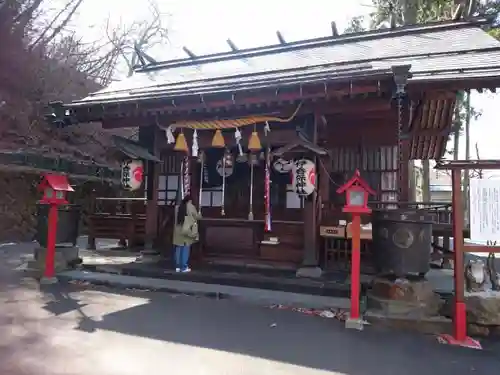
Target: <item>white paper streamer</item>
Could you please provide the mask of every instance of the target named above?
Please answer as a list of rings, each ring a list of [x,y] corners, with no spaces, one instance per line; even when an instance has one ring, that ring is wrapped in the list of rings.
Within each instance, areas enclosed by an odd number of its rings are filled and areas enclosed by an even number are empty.
[[[198,140],[197,131],[195,128],[193,135],[192,152],[192,156],[197,157],[198,155],[199,148],[198,145]]]
[[[267,133],[271,131],[270,126],[267,120],[264,127],[264,134],[267,135]]]
[[[237,128],[236,127],[235,134],[235,139],[238,147],[239,153],[240,156],[244,155],[243,152],[242,148],[241,143],[242,136],[240,130]]]
[[[176,143],[175,142],[175,138],[173,134],[173,130],[174,130],[172,126],[168,126],[165,130],[167,140],[168,144]]]

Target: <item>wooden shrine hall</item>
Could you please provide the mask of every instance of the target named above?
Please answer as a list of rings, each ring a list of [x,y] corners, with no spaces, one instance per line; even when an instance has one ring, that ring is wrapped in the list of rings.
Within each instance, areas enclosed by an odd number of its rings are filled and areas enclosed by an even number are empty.
[[[335,191],[358,170],[376,194],[370,203],[374,208],[423,207],[433,211],[435,205],[423,202],[413,203],[411,161],[419,159],[442,159],[451,129],[457,92],[474,89],[493,89],[500,84],[500,43],[481,29],[485,20],[443,22],[288,42],[281,37],[278,44],[250,49],[238,49],[232,42],[230,52],[199,56],[188,50],[190,57],[158,63],[143,57],[133,76],[72,103],[51,103],[50,121],[58,127],[100,121],[104,129],[138,128],[138,141],[122,140],[116,144],[127,170],[141,168],[134,183],[124,182],[124,187],[134,191],[129,198],[117,197],[96,200],[96,211],[89,217],[91,237],[115,238],[154,247],[169,255],[176,200],[189,192],[202,215],[198,259],[238,259],[242,262],[271,262],[296,266],[320,266],[327,268],[338,259],[327,254],[349,250],[349,217],[342,213],[344,198]]]

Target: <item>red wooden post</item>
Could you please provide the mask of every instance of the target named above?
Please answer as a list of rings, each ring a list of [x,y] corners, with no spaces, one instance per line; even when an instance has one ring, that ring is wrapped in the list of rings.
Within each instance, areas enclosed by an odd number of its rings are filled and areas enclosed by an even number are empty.
[[[463,245],[464,241],[463,236],[463,226],[464,220],[461,187],[461,169],[452,169],[452,212],[453,218],[452,222],[454,255],[454,271],[455,305],[454,334],[456,340],[460,342],[465,341],[467,337],[466,326],[466,306],[464,302],[464,262]]]
[[[67,192],[74,191],[71,186],[70,186],[66,176],[62,175],[46,174],[41,182],[39,186],[39,190],[43,191],[43,196],[40,203],[49,205],[47,236],[47,246],[45,258],[45,267],[41,283],[52,283],[58,281],[55,277],[55,256],[57,236],[58,205],[68,204],[66,197]]]
[[[360,237],[361,225],[360,214],[353,214],[353,217],[351,227],[352,238],[351,267],[351,304],[350,319],[360,319],[360,308],[359,304],[360,294]]]
[[[340,194],[346,193],[346,204],[343,209],[343,212],[352,214],[351,233],[352,240],[351,263],[351,304],[350,315],[346,322],[346,328],[363,329],[363,324],[360,318],[360,305],[359,301],[360,293],[360,245],[361,225],[360,214],[367,214],[371,213],[371,209],[367,206],[369,195],[374,195],[375,193],[361,177],[357,169],[354,176],[345,184],[336,191]]]
[[[51,279],[55,277],[55,254],[56,240],[57,228],[58,206],[56,203],[52,203],[49,208],[48,221],[47,245],[45,265],[44,278]]]

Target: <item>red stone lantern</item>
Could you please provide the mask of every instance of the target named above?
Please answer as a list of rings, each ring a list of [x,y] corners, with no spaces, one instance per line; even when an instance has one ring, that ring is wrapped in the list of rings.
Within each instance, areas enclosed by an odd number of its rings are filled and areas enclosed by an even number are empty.
[[[75,191],[70,185],[66,175],[45,174],[41,182],[38,187],[39,190],[43,192],[43,196],[39,203],[51,205],[49,208],[48,221],[47,247],[44,273],[41,282],[50,283],[57,281],[55,278],[55,253],[57,229],[58,206],[61,205],[68,204],[67,197],[67,192]]]
[[[343,208],[343,212],[352,214],[352,219],[351,230],[352,234],[351,269],[351,304],[350,315],[346,322],[346,328],[355,328],[360,330],[364,327],[360,317],[359,299],[360,291],[360,254],[361,214],[368,214],[372,212],[368,205],[368,199],[369,195],[375,195],[375,191],[373,191],[365,181],[361,178],[359,170],[356,170],[354,176],[336,191],[340,194],[346,194],[346,203]]]
[[[337,188],[337,193],[341,194],[344,193],[346,194],[346,203],[343,208],[343,212],[347,213],[358,214],[367,214],[371,213],[371,209],[368,206],[368,199],[369,195],[375,195],[375,193],[363,179],[361,178],[359,170],[356,170],[355,174],[351,179],[338,189]]]

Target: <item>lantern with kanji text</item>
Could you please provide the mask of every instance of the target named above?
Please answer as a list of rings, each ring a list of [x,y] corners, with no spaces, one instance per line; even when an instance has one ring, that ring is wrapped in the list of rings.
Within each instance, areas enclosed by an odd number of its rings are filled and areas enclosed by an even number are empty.
[[[300,196],[308,196],[314,192],[316,183],[316,176],[315,163],[310,160],[306,159],[300,159],[295,161],[292,170],[292,186],[295,192]]]
[[[122,163],[121,170],[121,180],[123,188],[127,190],[132,191],[138,190],[141,186],[143,182],[144,178],[144,163],[140,160],[127,160]]]

